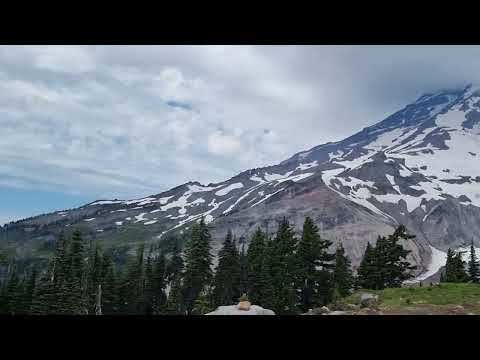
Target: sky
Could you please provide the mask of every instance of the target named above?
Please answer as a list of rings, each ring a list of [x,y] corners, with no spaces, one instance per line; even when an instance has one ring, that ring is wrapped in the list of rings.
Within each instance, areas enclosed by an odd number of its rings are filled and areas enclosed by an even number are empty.
[[[337,141],[381,120],[427,92],[480,82],[480,46],[192,46],[0,46],[0,224],[32,215],[75,207],[99,199],[131,199],[159,193],[189,181],[199,181],[206,184],[225,180],[246,169],[275,164],[298,152],[329,141]]]

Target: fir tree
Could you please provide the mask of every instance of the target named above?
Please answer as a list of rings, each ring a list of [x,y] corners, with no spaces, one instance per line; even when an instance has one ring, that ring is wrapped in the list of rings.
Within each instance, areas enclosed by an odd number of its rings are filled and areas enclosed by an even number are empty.
[[[456,253],[452,250],[448,248],[447,255],[447,259],[443,276],[443,282],[455,283],[459,283],[468,281],[468,275],[465,269],[465,263],[462,259],[462,253]]]
[[[307,217],[304,222],[302,236],[298,244],[296,254],[296,287],[300,293],[300,307],[305,311],[317,305],[323,305],[329,302],[331,298],[333,287],[331,270],[333,266],[331,263],[334,259],[336,255],[328,253],[328,249],[332,243],[327,240],[321,239],[317,227],[311,218]]]
[[[294,252],[296,244],[296,239],[292,228],[287,219],[285,217],[279,225],[275,240],[271,245],[270,255],[268,261],[268,265],[270,273],[273,295],[271,299],[272,303],[271,309],[278,314],[290,314],[296,312],[297,296],[294,284],[295,280],[295,261]]]
[[[335,255],[335,267],[333,275],[334,288],[338,291],[338,293],[341,297],[345,297],[349,295],[353,287],[353,274],[351,268],[351,262],[349,258],[345,255],[345,251],[341,242],[337,247]]]
[[[477,259],[474,246],[473,241],[472,241],[470,249],[470,258],[468,264],[468,276],[470,281],[474,283],[479,283],[480,281],[480,272],[479,263]]]
[[[417,269],[406,260],[408,255],[412,251],[404,249],[402,245],[398,242],[401,240],[407,241],[416,237],[408,233],[404,225],[400,225],[393,234],[388,237],[387,243],[387,249],[385,258],[383,258],[385,265],[385,274],[384,283],[381,284],[382,288],[387,287],[391,288],[394,287],[400,287],[404,281],[413,277],[411,270]],[[380,258],[380,255],[377,255],[377,262]]]
[[[254,304],[260,304],[263,297],[264,289],[264,285],[262,279],[261,280],[263,269],[264,259],[266,252],[266,236],[259,227],[252,237],[247,252],[247,261],[248,267],[247,271],[248,287],[247,292],[250,299]]]
[[[71,265],[67,289],[68,297],[68,313],[75,314],[88,314],[88,304],[86,284],[87,284],[87,274],[85,260],[85,252],[82,234],[78,229],[72,234],[70,255],[71,259]]]
[[[196,299],[192,310],[192,314],[195,315],[203,315],[214,310],[210,301],[211,297],[206,291],[202,291]]]
[[[210,252],[211,244],[211,237],[207,226],[202,218],[200,222],[193,225],[191,232],[191,237],[186,245],[185,252],[185,272],[183,282],[183,298],[185,307],[188,314],[192,311],[195,301],[202,291],[205,291],[211,285],[212,273],[211,267],[212,261],[212,256]]]
[[[166,303],[166,299],[167,299],[165,291],[166,283],[166,263],[165,254],[162,252],[156,257],[153,270],[153,288],[154,292],[153,311],[154,314],[161,314]]]
[[[144,294],[145,277],[144,268],[144,245],[142,244],[138,247],[135,259],[132,260],[127,271],[122,287],[124,289],[122,310],[129,314],[140,314],[144,313],[144,305],[145,301]]]
[[[102,260],[102,282],[101,280],[102,288],[102,309],[104,314],[113,314],[118,312],[117,283],[114,265],[112,260],[110,256],[105,253]]]
[[[89,308],[89,313],[95,313],[96,304],[97,304],[98,291],[99,287],[102,283],[102,272],[103,268],[102,263],[103,258],[102,257],[99,245],[95,244],[92,256],[91,257],[92,260],[90,265],[88,283],[87,290],[88,288]]]
[[[27,281],[25,288],[23,299],[23,313],[28,314],[30,314],[32,310],[32,305],[34,297],[35,299],[35,294],[37,278],[37,271],[35,267],[33,267],[30,273],[30,275]]]
[[[181,315],[185,314],[185,310],[183,298],[182,293],[183,288],[182,279],[181,273],[177,273],[176,277],[171,281],[171,285],[166,305],[166,313],[172,315]]]
[[[216,269],[214,281],[213,297],[215,306],[228,305],[235,303],[240,295],[240,277],[241,273],[239,256],[233,238],[232,232],[229,230],[222,247],[218,254],[218,265]]]
[[[368,241],[364,255],[357,271],[357,282],[356,287],[366,289],[375,289],[377,284],[376,276],[377,272],[377,264],[375,250],[372,245]]]
[[[54,283],[53,278],[53,261],[51,261],[48,266],[47,270],[41,275],[35,291],[35,296],[32,301],[31,310],[31,314],[42,315],[46,315],[56,313],[56,306],[57,294]]]
[[[151,246],[147,259],[145,267],[145,314],[149,315],[153,314],[154,291],[153,268],[153,256],[152,258],[153,247]]]

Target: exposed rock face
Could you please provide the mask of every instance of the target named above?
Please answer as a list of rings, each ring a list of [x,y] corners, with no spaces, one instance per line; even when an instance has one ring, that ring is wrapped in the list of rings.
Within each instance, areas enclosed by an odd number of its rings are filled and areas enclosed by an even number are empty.
[[[378,295],[369,293],[362,293],[361,296],[360,300],[360,304],[361,308],[365,308],[376,309],[378,306]]]
[[[127,246],[134,241],[162,241],[170,235],[187,231],[193,222],[203,217],[211,224],[215,251],[230,227],[236,236],[247,243],[252,232],[260,225],[271,234],[275,232],[278,220],[285,216],[295,224],[295,229],[299,231],[305,216],[311,216],[320,229],[322,236],[343,244],[354,266],[358,265],[367,242],[375,243],[377,236],[391,233],[398,224],[403,224],[418,237],[406,245],[412,252],[410,260],[418,266],[418,273],[430,272],[434,263],[434,252],[463,246],[473,239],[476,246],[480,247],[480,89],[473,86],[458,90],[441,91],[426,95],[379,123],[369,127],[342,141],[320,145],[295,155],[277,165],[245,171],[222,183],[203,185],[194,181],[159,194],[136,200],[101,200],[73,210],[56,212],[17,222],[0,231],[0,248],[10,248],[20,256],[28,256],[30,250],[49,246],[58,232],[81,226],[88,237],[99,239],[106,247]]]
[[[256,305],[251,305],[249,309],[245,310],[239,309],[238,305],[233,305],[229,306],[222,306],[218,307],[215,311],[205,314],[206,315],[276,315],[272,310],[266,309]]]

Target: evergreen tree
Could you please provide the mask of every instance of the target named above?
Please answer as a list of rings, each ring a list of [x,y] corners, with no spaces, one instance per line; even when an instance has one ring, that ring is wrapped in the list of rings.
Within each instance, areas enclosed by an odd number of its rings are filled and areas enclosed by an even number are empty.
[[[335,255],[335,267],[333,275],[334,288],[338,291],[338,293],[341,297],[345,297],[349,295],[353,287],[353,273],[351,269],[351,261],[345,254],[344,246],[340,243],[337,247]]]
[[[32,310],[32,306],[33,300],[35,297],[35,293],[37,278],[37,271],[35,267],[32,268],[32,269],[29,277],[26,284],[23,299],[23,313],[28,314],[30,314]]]
[[[173,280],[178,277],[176,276],[182,273],[184,269],[184,264],[179,247],[175,243],[170,260],[168,262],[166,269],[166,281],[169,283],[173,281]]]
[[[105,253],[102,260],[102,283],[102,310],[104,314],[113,314],[118,312],[117,282],[116,277],[115,271],[114,264],[110,256]]]
[[[366,289],[376,289],[377,283],[376,277],[377,271],[377,264],[375,250],[372,245],[368,242],[364,255],[362,259],[359,267],[357,271],[357,282],[356,287]]]
[[[302,236],[298,244],[296,254],[296,287],[300,293],[300,306],[304,312],[317,305],[323,305],[329,302],[331,298],[333,287],[331,270],[334,266],[331,263],[334,259],[336,255],[328,253],[328,249],[332,243],[327,240],[321,239],[318,229],[311,218],[307,217],[304,222]]]
[[[456,253],[452,250],[448,248],[447,255],[447,259],[443,276],[443,282],[457,283],[466,282],[469,278],[467,273],[465,270],[465,263],[462,259],[462,253]]]
[[[474,246],[473,241],[472,241],[470,249],[470,258],[468,264],[468,276],[470,281],[474,283],[479,283],[480,281],[480,272],[479,263],[477,259]]]
[[[240,271],[240,276],[239,293],[242,294],[246,294],[248,291],[248,261],[247,254],[245,250],[245,244],[243,240],[241,242],[241,250],[239,255]]]
[[[384,281],[381,285],[381,288],[388,287],[390,288],[395,287],[400,287],[404,281],[413,277],[411,270],[417,269],[406,260],[408,255],[412,251],[404,249],[402,245],[398,242],[401,240],[407,241],[416,237],[408,233],[406,228],[404,225],[400,225],[393,234],[389,236],[386,243],[387,247],[386,256],[381,260],[385,263],[385,267],[379,267],[379,269],[387,270],[381,274],[385,274]],[[381,254],[377,254],[377,261],[381,258]]]
[[[218,254],[218,265],[215,273],[213,295],[213,299],[215,306],[228,305],[236,303],[240,295],[240,278],[241,274],[239,254],[238,253],[233,238],[232,232],[229,229],[222,247]]]
[[[408,241],[416,236],[407,233],[405,226],[400,225],[393,234],[387,237],[379,236],[375,248],[368,243],[365,253],[357,273],[357,287],[380,290],[389,287],[400,287],[405,280],[409,279],[413,276],[411,271],[417,267],[411,265],[406,259],[410,251],[403,248],[399,241],[404,240]]]
[[[124,289],[123,298],[122,311],[130,314],[141,314],[145,312],[144,305],[145,301],[144,294],[145,277],[144,266],[144,245],[142,244],[138,247],[135,259],[132,260],[127,271],[122,287]]]
[[[166,303],[166,296],[165,292],[166,282],[166,262],[164,253],[162,251],[155,259],[153,270],[153,275],[152,279],[153,285],[153,300],[152,302],[153,314],[162,314],[163,310]]]
[[[264,289],[264,285],[262,279],[262,275],[264,262],[264,258],[266,253],[266,236],[259,227],[252,237],[247,252],[247,261],[248,267],[247,271],[248,287],[247,292],[250,300],[255,304],[260,304],[263,297]]]
[[[191,232],[191,237],[186,245],[185,252],[185,272],[183,282],[183,289],[182,294],[187,314],[192,311],[195,301],[202,291],[205,291],[210,285],[212,277],[212,272],[211,268],[212,260],[212,256],[210,252],[211,244],[211,237],[207,226],[202,218],[200,222],[193,225]]]
[[[6,313],[13,315],[18,313],[18,300],[19,296],[22,292],[21,289],[20,280],[17,271],[17,267],[15,263],[11,267],[11,271],[9,279],[6,288],[5,295],[6,309]]]
[[[183,298],[182,293],[183,288],[182,279],[181,273],[177,273],[175,277],[171,282],[171,287],[169,292],[167,301],[166,306],[166,313],[173,315],[181,315],[185,314],[185,310]]]
[[[273,295],[270,300],[272,301],[272,305],[271,309],[278,314],[290,314],[296,312],[297,296],[294,283],[295,281],[295,261],[294,252],[296,244],[296,239],[292,228],[287,219],[285,217],[279,225],[275,240],[271,245],[268,268],[269,268]]]
[[[213,308],[210,301],[211,297],[206,291],[201,291],[201,292],[197,298],[196,298],[192,312],[193,315],[203,315],[209,312],[213,311]]]
[[[57,293],[53,279],[53,274],[54,270],[53,261],[51,261],[48,266],[47,270],[41,274],[37,287],[36,286],[35,296],[32,301],[31,310],[31,314],[41,315],[45,315],[52,314],[56,313],[57,306],[56,308]]]
[[[85,259],[86,254],[85,252],[82,234],[78,229],[72,234],[70,255],[71,261],[71,265],[67,288],[66,292],[68,293],[68,307],[67,312],[73,314],[88,314],[88,304],[86,284],[87,284],[87,275]]]
[[[90,265],[88,281],[87,290],[88,288],[89,313],[95,313],[99,286],[102,284],[102,273],[103,269],[102,260],[103,260],[99,245],[95,244],[93,247],[93,253],[90,258],[91,258]]]
[[[72,259],[71,254],[69,251],[69,245],[71,245],[62,232],[60,233],[56,242],[51,271],[51,280],[53,284],[49,284],[48,287],[53,286],[53,295],[54,299],[48,310],[56,314],[68,314],[73,312],[72,307],[72,302],[75,301],[74,297],[71,292],[74,282],[72,279]]]
[[[153,248],[151,245],[145,268],[145,314],[149,315],[153,314],[154,291],[153,268],[153,258],[152,251],[153,253]]]

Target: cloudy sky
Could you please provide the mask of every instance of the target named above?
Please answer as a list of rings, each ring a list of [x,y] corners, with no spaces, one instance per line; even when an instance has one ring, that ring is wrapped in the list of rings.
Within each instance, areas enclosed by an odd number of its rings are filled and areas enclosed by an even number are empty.
[[[480,46],[454,46],[2,46],[0,52],[0,223],[44,212],[74,207],[101,198],[135,198],[157,193],[191,180],[207,183],[224,180],[245,169],[276,163],[297,152],[325,142],[339,140],[369,125],[376,123],[426,92],[447,87],[456,87],[480,80]]]

